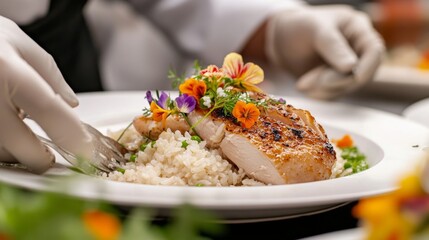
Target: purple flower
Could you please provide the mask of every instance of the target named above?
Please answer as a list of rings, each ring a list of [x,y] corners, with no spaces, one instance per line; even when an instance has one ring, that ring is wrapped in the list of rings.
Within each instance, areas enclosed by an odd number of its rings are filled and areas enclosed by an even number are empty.
[[[167,93],[163,92],[161,92],[161,94],[157,103],[158,105],[159,106],[164,109],[167,109],[168,105],[167,107],[167,102],[169,97]]]
[[[147,91],[146,93],[146,97],[145,97],[147,100],[149,104],[153,101],[153,99],[151,91]]]
[[[185,113],[189,113],[191,112],[195,109],[196,103],[196,102],[195,98],[186,94],[183,94],[175,99],[177,108],[178,108],[179,112]]]
[[[286,100],[282,98],[279,98],[278,101],[279,103],[284,104],[286,103]]]

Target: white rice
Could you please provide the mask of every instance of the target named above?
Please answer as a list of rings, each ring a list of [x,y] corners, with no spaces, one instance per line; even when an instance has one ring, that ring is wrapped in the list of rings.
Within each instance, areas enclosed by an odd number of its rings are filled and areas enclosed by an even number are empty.
[[[336,178],[346,176],[352,174],[353,170],[354,169],[350,168],[345,169],[344,166],[345,162],[346,164],[346,160],[342,158],[341,153],[342,155],[342,150],[339,148],[334,144],[332,144],[336,153],[336,157],[337,161],[334,164],[331,171],[331,175],[330,178]]]
[[[191,139],[190,133],[181,134],[179,131],[173,132],[169,129],[161,134],[157,140],[153,145],[149,143],[144,151],[139,150],[139,146],[143,143],[144,138],[131,126],[124,134],[121,138],[120,143],[124,145],[128,150],[137,152],[135,162],[129,162],[122,166],[124,172],[115,171],[108,174],[103,172],[100,177],[116,181],[156,185],[191,186],[259,186],[265,184],[249,177],[245,174],[244,170],[239,168],[224,158],[219,150],[211,150],[206,147],[206,141],[197,142]],[[332,166],[332,173],[330,178],[336,178],[352,174],[352,168],[344,169],[345,160],[341,156],[341,150],[333,144],[337,159],[336,163]],[[123,130],[115,132],[109,132],[108,135],[116,140],[123,131]],[[182,147],[183,140],[189,144],[186,148]],[[130,159],[131,154],[126,154],[125,158]]]
[[[148,144],[144,151],[137,151],[137,156],[134,162],[129,162],[122,166],[125,171],[124,173],[117,171],[108,174],[104,173],[101,176],[110,180],[154,185],[197,186],[247,186],[264,185],[264,184],[246,176],[243,169],[240,169],[227,160],[222,158],[221,153],[217,150],[210,150],[205,147],[206,141],[199,142],[191,140],[191,136],[187,133],[183,136],[179,131],[173,132],[169,129],[161,134],[154,145]],[[142,142],[142,137],[131,127],[125,133],[120,142],[126,146],[129,150],[137,150]],[[122,131],[114,132],[109,134],[112,138],[117,138]],[[182,147],[183,140],[189,144],[186,148]],[[126,158],[131,156],[127,153]]]

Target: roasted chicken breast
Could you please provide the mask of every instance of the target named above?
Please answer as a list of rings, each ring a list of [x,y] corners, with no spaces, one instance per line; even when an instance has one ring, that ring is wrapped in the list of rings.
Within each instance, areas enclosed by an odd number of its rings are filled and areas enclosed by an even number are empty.
[[[308,182],[328,179],[331,175],[331,170],[336,160],[336,154],[322,126],[318,124],[312,115],[308,111],[295,108],[291,105],[281,104],[270,104],[261,110],[261,115],[253,126],[249,129],[241,127],[232,117],[224,116],[221,111],[214,111],[212,115],[200,121],[206,112],[199,110],[194,111],[189,114],[189,119],[192,124],[199,122],[195,128],[196,132],[206,141],[209,147],[219,147],[226,157],[252,177],[267,184],[284,184]],[[136,118],[134,122],[136,129],[144,135],[156,133],[162,131],[161,123],[150,123],[150,119],[144,118]],[[183,119],[172,118],[167,120],[165,127],[173,130],[188,131],[189,127]],[[259,99],[265,95],[257,95]]]

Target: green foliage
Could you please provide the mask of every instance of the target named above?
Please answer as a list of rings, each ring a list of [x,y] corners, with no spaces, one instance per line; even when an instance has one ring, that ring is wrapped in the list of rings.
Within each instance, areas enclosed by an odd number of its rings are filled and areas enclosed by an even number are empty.
[[[36,240],[40,239],[73,240],[77,239],[82,240],[96,239],[89,232],[84,224],[82,217],[85,212],[95,210],[107,212],[115,216],[119,215],[111,205],[105,203],[93,201],[89,201],[61,194],[42,192],[31,192],[15,188],[4,184],[0,184],[0,236],[6,236],[16,240]],[[201,232],[212,233],[219,233],[220,227],[213,223],[213,216],[187,205],[177,209],[176,214],[171,224],[163,227],[151,224],[149,211],[140,209],[136,209],[129,214],[122,222],[122,228],[120,236],[120,240],[135,239],[170,240],[180,240],[205,239],[199,236]]]
[[[185,74],[183,74],[180,76],[173,70],[169,70],[168,74],[167,76],[170,81],[171,79],[171,85],[173,89],[178,89],[179,85],[183,83],[185,80],[186,79]]]
[[[355,173],[360,172],[369,168],[369,167],[366,161],[366,156],[362,153],[360,152],[358,148],[354,146],[355,147],[351,147],[343,148],[342,149],[341,157],[346,160],[346,164],[345,162],[344,167],[345,169],[349,168],[352,168],[354,174]]]
[[[207,221],[207,219],[215,219],[215,216],[206,212],[197,209],[189,205],[184,205],[180,208],[176,209],[175,214],[174,212],[175,217],[170,225],[166,227],[166,233],[167,239],[172,240],[203,240],[208,239],[199,235],[200,233],[213,234],[219,234],[223,229],[221,225],[216,224],[212,221]]]

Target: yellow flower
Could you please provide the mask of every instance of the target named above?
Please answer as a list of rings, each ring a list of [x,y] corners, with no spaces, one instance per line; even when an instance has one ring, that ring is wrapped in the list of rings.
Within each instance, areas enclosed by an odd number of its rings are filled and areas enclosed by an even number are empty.
[[[118,239],[121,229],[121,225],[119,220],[114,215],[100,211],[96,210],[91,210],[93,211],[88,211],[83,214],[83,219],[85,226],[92,235],[98,240],[111,240]]]
[[[264,77],[264,73],[262,69],[257,65],[253,63],[248,63],[244,64],[242,56],[236,53],[230,53],[225,57],[222,69],[227,75],[235,81],[238,86],[247,90],[252,91],[261,92],[262,90],[255,86],[263,81]]]
[[[403,199],[413,197],[420,196],[424,194],[424,192],[421,186],[420,177],[418,173],[413,173],[401,179],[399,183],[399,189],[395,192],[394,193],[398,199]]]
[[[405,239],[412,239],[415,230],[417,226],[415,222],[409,215],[404,212],[404,203],[414,198],[424,196],[424,192],[422,188],[419,175],[417,171],[404,177],[399,183],[399,189],[391,193],[385,195],[361,200],[353,210],[354,216],[361,219],[365,224],[367,231],[367,239],[372,240],[385,240],[396,239],[400,240]]]
[[[411,239],[412,234],[414,227],[400,212],[400,203],[394,194],[385,195],[361,200],[357,206],[353,210],[354,216],[359,218],[363,221],[367,231],[367,235],[366,239],[371,240],[385,240],[396,239],[400,240],[405,239]]]
[[[179,90],[182,94],[186,94],[190,96],[193,96],[198,102],[200,98],[203,97],[206,92],[207,88],[206,83],[205,85],[204,81],[197,80],[193,78],[189,78],[183,83],[179,86]]]
[[[233,116],[237,119],[237,121],[241,123],[242,127],[247,128],[249,128],[253,126],[257,120],[260,114],[260,112],[256,105],[252,103],[246,103],[242,101],[237,101],[232,111]]]
[[[166,119],[172,111],[170,110],[164,109],[158,105],[155,101],[152,101],[150,105],[150,109],[152,113],[152,116],[153,120],[158,121],[162,121],[163,127],[165,127],[166,121]]]

